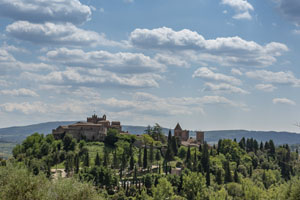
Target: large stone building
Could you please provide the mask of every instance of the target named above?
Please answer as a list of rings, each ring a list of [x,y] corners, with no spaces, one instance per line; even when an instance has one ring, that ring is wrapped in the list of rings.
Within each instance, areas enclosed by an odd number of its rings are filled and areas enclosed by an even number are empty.
[[[187,141],[189,138],[189,131],[187,130],[182,130],[182,129],[179,123],[178,122],[174,130],[174,136],[179,138],[181,142],[182,141]]]
[[[107,130],[110,128],[117,129],[120,133],[122,130],[121,123],[118,121],[114,121],[110,123],[110,121],[106,120],[106,115],[105,115],[101,118],[94,114],[92,117],[88,117],[86,122],[78,122],[74,124],[66,126],[60,126],[56,129],[52,130],[52,133],[55,139],[59,139],[63,138],[65,134],[71,134],[74,138],[79,140],[83,139],[89,141],[104,141],[105,138],[107,134]]]
[[[183,130],[178,122],[174,130],[174,136],[178,138],[181,142],[182,145],[187,146],[193,145],[198,146],[196,145],[203,144],[204,142],[204,132],[200,131],[196,131],[196,139],[192,138],[189,137],[189,131],[187,130]]]

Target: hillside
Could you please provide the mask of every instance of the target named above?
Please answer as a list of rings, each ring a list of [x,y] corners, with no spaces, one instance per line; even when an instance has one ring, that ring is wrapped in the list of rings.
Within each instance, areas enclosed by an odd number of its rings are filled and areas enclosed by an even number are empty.
[[[288,132],[282,132],[268,131],[270,132],[262,131],[258,131],[236,130],[218,130],[214,131],[205,131],[205,140],[209,143],[216,143],[220,139],[228,138],[229,139],[235,139],[239,140],[243,137],[248,138],[253,138],[259,141],[266,141],[272,139],[276,145],[285,144],[300,144],[300,134]],[[63,121],[61,122],[49,122],[31,125],[26,126],[12,127],[4,128],[0,129],[0,142],[4,142],[19,143],[25,139],[28,136],[35,132],[47,134],[52,132],[52,129],[54,129],[61,125],[66,125],[74,123],[73,121]],[[122,127],[124,131],[127,131],[133,134],[139,134],[143,133],[146,128],[145,126],[135,126],[123,125]],[[166,134],[168,133],[169,129],[163,128],[163,132]],[[190,134],[191,138],[195,136],[195,132],[191,131]]]

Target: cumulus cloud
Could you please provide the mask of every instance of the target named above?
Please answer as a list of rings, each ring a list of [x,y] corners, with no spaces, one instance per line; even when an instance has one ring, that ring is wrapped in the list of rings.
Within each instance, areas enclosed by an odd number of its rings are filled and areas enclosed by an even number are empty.
[[[29,89],[23,88],[19,88],[21,89],[4,90],[0,90],[0,94],[4,95],[17,96],[33,97],[38,97],[39,95],[34,91]]]
[[[246,73],[246,75],[247,77],[256,79],[261,80],[265,82],[271,83],[282,84],[290,85],[294,87],[300,87],[300,79],[296,78],[293,73],[294,72],[289,71],[283,72],[284,71],[275,72],[264,70],[258,70],[254,71],[250,71]]]
[[[118,43],[112,41],[106,40],[105,35],[101,35],[93,31],[89,31],[78,28],[71,23],[61,24],[56,24],[48,22],[44,24],[34,24],[27,21],[18,21],[11,24],[6,27],[7,33],[12,36],[18,39],[31,42],[37,44],[61,45],[80,46],[91,46],[99,44],[104,45],[111,46],[118,45]]]
[[[254,87],[259,90],[261,90],[267,92],[271,92],[275,90],[276,89],[278,89],[276,87],[271,84],[258,84]]]
[[[89,6],[81,4],[79,0],[27,0],[26,1],[22,0],[0,0],[0,16],[10,18],[16,20],[24,20],[29,21],[34,23],[55,22],[70,22],[74,24],[81,24],[89,20],[91,17],[92,12]]]
[[[249,92],[238,87],[228,84],[224,83],[218,84],[209,83],[205,83],[205,86],[204,91],[206,91],[221,92],[232,93],[249,94]]]
[[[275,98],[271,101],[273,101],[273,104],[284,104],[291,105],[295,105],[297,104],[293,101],[289,99],[285,98]]]
[[[67,85],[79,86],[94,87],[104,86],[109,87],[118,87],[139,88],[160,87],[157,81],[162,79],[161,75],[149,73],[139,74],[120,75],[110,72],[99,69],[93,69],[87,70],[83,68],[67,68],[66,70],[58,71],[54,71],[47,74],[40,74],[28,72],[21,73],[21,78],[28,80],[32,80],[44,84]]]
[[[130,34],[129,41],[132,46],[145,49],[151,49],[168,51],[172,52],[181,51],[192,51],[188,54],[195,54],[197,58],[206,61],[217,62],[222,65],[238,65],[260,67],[269,66],[276,62],[276,57],[280,56],[284,52],[288,51],[288,47],[284,44],[275,42],[272,42],[262,46],[253,41],[247,41],[237,36],[233,37],[221,37],[214,39],[206,39],[201,35],[196,32],[186,29],[175,31],[170,28],[164,27],[150,30],[148,29],[136,29]]]
[[[24,71],[39,71],[43,70],[50,71],[57,69],[57,67],[56,66],[40,62],[41,63],[37,63],[29,62],[28,63],[22,62],[18,60],[4,48],[0,48],[0,70],[3,71],[7,71],[15,69],[23,70]]]
[[[235,19],[248,19],[248,20],[252,19],[252,17],[249,12],[254,10],[253,6],[246,0],[222,0],[221,3],[222,4],[227,5],[234,9],[236,13],[233,17]]]
[[[230,83],[236,85],[240,85],[242,81],[232,76],[224,75],[226,74],[217,73],[213,72],[213,71],[206,67],[203,67],[196,70],[193,75],[193,78],[200,78],[206,80],[220,81]]]
[[[28,102],[25,102],[21,103],[8,103],[0,104],[0,109],[5,112],[16,112],[14,111],[20,112],[26,114],[41,113],[45,113],[48,111],[47,106],[45,103],[39,102],[34,102],[30,103]]]
[[[235,68],[231,69],[231,73],[234,75],[240,75],[240,76],[244,74],[238,69],[233,69]]]
[[[161,63],[166,64],[168,66],[185,67],[189,67],[190,65],[187,61],[179,56],[173,54],[173,55],[168,54],[164,53],[165,54],[158,53],[155,57],[154,59]]]
[[[47,60],[60,63],[69,66],[74,66],[94,68],[100,68],[109,71],[126,74],[146,73],[149,72],[162,72],[166,70],[166,66],[155,60],[143,54],[139,53],[130,53],[126,52],[112,53],[105,51],[95,51],[85,52],[79,49],[73,49],[61,48],[51,51],[49,51],[46,56]]]
[[[0,94],[4,95],[15,96],[19,96],[32,97],[36,97],[40,96],[34,91],[29,89],[23,88],[19,88],[21,89],[4,90],[0,90]]]

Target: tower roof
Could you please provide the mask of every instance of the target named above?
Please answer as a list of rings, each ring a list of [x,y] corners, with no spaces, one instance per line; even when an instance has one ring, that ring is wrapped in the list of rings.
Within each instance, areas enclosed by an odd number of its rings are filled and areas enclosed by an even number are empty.
[[[179,123],[178,122],[174,130],[182,130],[182,129]]]

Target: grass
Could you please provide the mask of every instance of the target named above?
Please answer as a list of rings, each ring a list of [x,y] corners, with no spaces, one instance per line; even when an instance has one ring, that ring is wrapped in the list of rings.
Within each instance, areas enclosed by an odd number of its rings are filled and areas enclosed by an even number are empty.
[[[0,142],[0,157],[7,159],[8,158],[12,156],[12,151],[13,149],[16,145],[16,143],[12,143]]]

